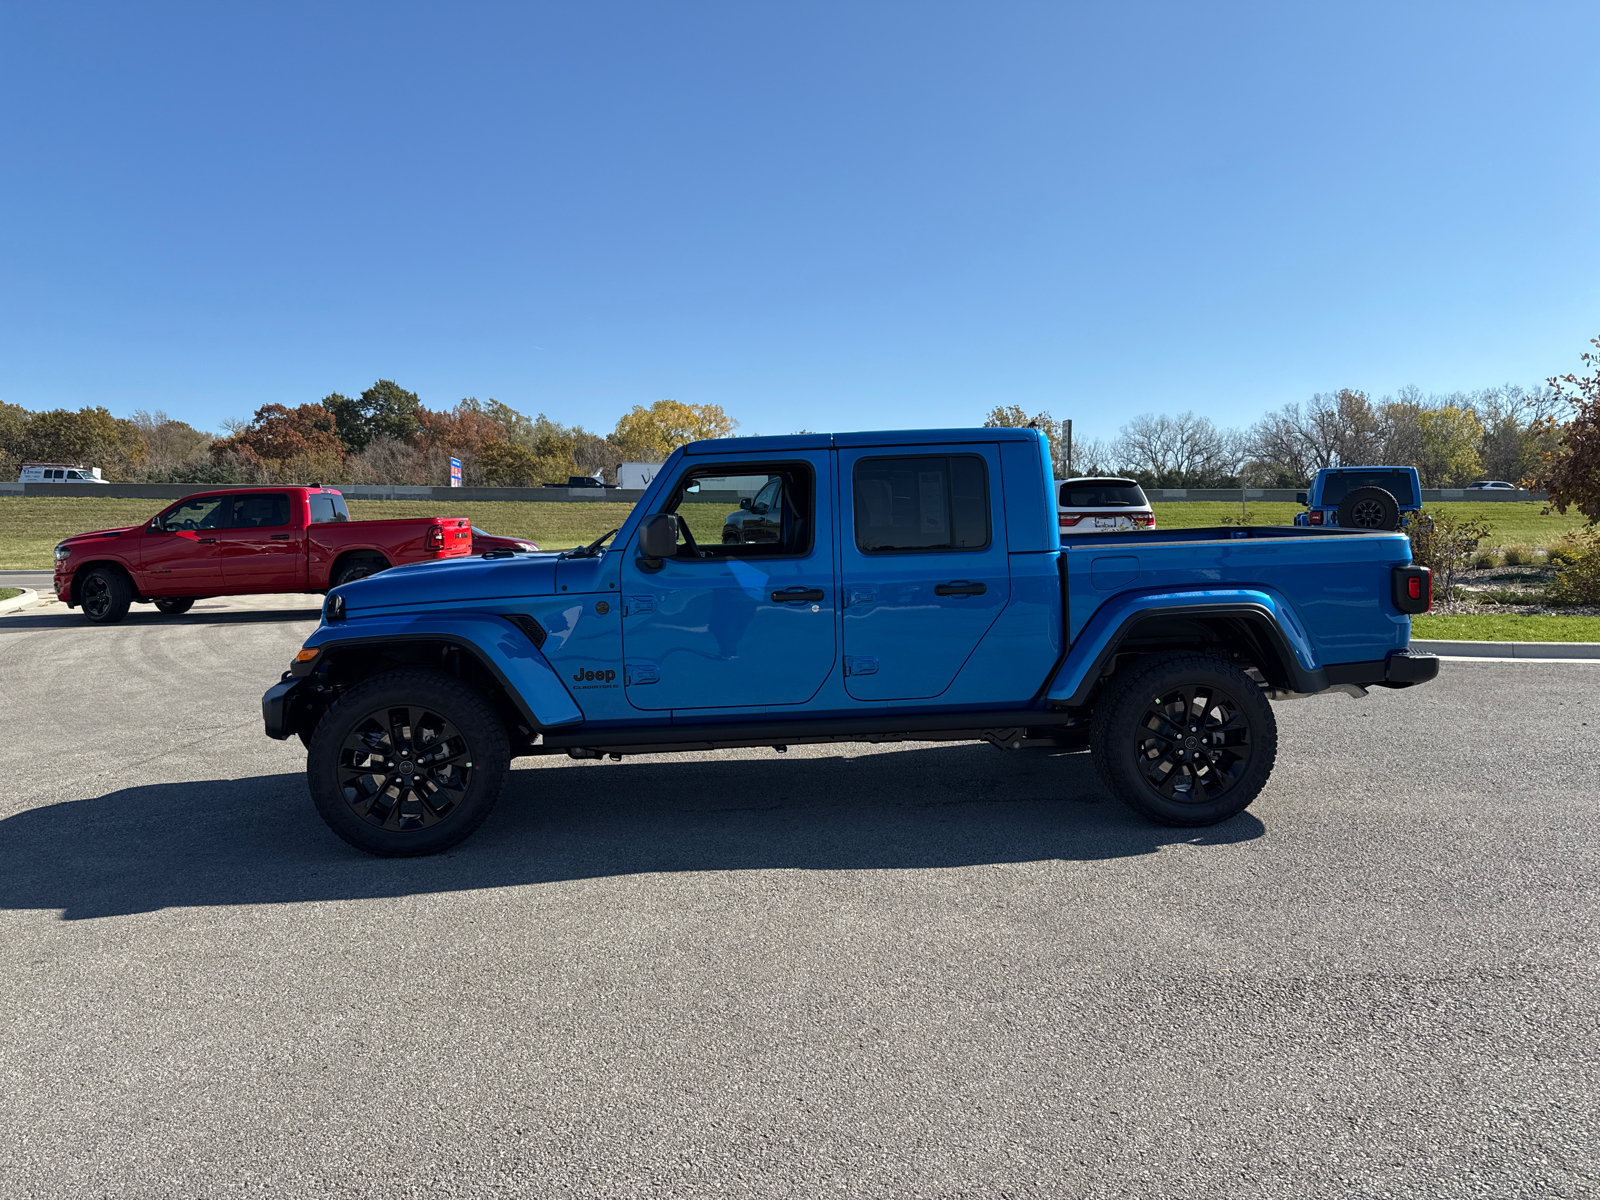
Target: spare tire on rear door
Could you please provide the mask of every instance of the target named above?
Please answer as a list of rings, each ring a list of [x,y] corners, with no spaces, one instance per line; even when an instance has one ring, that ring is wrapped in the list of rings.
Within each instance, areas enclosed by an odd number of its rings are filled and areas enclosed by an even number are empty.
[[[1381,487],[1367,486],[1354,489],[1341,500],[1336,511],[1340,527],[1391,531],[1400,529],[1400,514],[1398,502],[1392,493]]]

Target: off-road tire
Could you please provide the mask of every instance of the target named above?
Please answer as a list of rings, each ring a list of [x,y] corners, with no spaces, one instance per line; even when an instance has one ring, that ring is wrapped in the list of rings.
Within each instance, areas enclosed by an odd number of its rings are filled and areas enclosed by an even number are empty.
[[[311,738],[307,762],[308,787],[317,810],[334,833],[355,848],[380,857],[405,857],[435,854],[462,842],[482,824],[500,797],[509,768],[509,742],[499,717],[481,694],[455,677],[423,668],[397,669],[369,678],[340,697],[322,717]],[[408,714],[397,731],[395,714],[403,710]],[[442,798],[447,807],[441,815],[436,809]],[[433,758],[443,763],[436,771],[429,763]]]
[[[1103,783],[1128,807],[1158,823],[1176,826],[1204,826],[1224,821],[1244,810],[1258,795],[1272,771],[1278,734],[1272,708],[1255,681],[1224,658],[1193,652],[1175,652],[1141,658],[1112,677],[1093,713],[1090,743],[1092,762]],[[1189,693],[1183,726],[1172,714],[1184,692]],[[1202,695],[1206,703],[1195,711]]]
[[[80,583],[78,600],[86,619],[95,624],[111,624],[119,622],[127,615],[132,601],[132,588],[127,576],[120,570],[113,567],[98,567],[91,570]]]
[[[163,614],[172,616],[181,615],[190,610],[195,602],[195,598],[189,597],[169,597],[167,598],[158,598],[153,601],[155,608]]]
[[[391,565],[382,555],[373,554],[352,555],[339,565],[331,586],[337,587],[390,569]]]
[[[1338,525],[1342,528],[1394,531],[1401,529],[1399,505],[1394,495],[1383,487],[1369,486],[1354,489],[1341,500],[1337,508]]]

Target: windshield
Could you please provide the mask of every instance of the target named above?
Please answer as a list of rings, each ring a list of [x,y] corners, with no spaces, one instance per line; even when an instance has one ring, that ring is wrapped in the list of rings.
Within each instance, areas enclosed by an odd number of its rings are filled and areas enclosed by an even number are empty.
[[[1059,490],[1059,503],[1062,507],[1073,508],[1130,507],[1148,507],[1148,501],[1140,486],[1132,481],[1118,480],[1086,480],[1065,482]]]
[[[1401,506],[1414,506],[1417,502],[1410,470],[1394,468],[1386,469],[1354,469],[1329,471],[1323,478],[1320,502],[1324,505],[1336,505],[1354,490],[1364,487],[1378,487],[1390,492]]]

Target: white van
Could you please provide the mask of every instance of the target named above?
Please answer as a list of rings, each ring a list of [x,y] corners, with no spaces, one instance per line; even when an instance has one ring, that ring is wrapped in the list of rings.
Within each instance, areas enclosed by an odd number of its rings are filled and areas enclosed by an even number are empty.
[[[101,468],[90,468],[74,464],[48,463],[22,463],[18,481],[22,483],[78,483],[101,484],[108,483],[101,476]]]

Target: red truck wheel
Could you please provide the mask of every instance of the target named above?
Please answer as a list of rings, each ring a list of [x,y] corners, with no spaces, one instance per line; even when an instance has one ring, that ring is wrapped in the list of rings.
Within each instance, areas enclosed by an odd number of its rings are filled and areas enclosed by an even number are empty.
[[[1096,770],[1113,793],[1130,808],[1159,823],[1178,826],[1209,826],[1234,816],[1247,807],[1265,785],[1275,758],[1277,735],[1274,715],[1258,684],[1231,663],[1217,657],[1193,653],[1167,653],[1141,659],[1114,675],[1093,714],[1090,749]]]
[[[497,714],[478,692],[450,675],[423,669],[399,669],[372,677],[344,694],[321,718],[311,739],[307,765],[308,784],[317,810],[335,834],[356,848],[384,858],[436,854],[464,840],[482,824],[500,796],[509,767],[509,743]]]
[[[336,587],[389,569],[391,565],[382,555],[370,554],[352,555],[339,564],[334,573],[331,586]]]
[[[95,624],[109,624],[119,622],[126,616],[132,601],[132,590],[126,575],[120,570],[110,567],[97,567],[86,575],[79,586],[79,601],[85,617]]]
[[[156,598],[154,605],[158,611],[165,615],[180,615],[187,612],[195,604],[195,599],[191,597]]]

